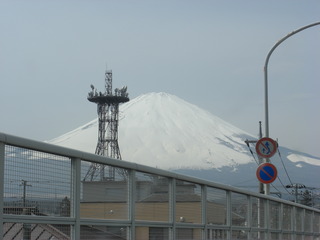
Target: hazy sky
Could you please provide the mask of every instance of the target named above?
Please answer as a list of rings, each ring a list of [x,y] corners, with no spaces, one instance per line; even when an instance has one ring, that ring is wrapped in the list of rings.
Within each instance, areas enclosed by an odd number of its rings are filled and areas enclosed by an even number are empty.
[[[168,92],[211,112],[215,115],[252,134],[258,134],[258,121],[262,121],[264,126],[264,88],[263,67],[267,54],[275,43],[290,32],[308,24],[320,21],[320,0],[283,0],[265,1],[249,0],[235,1],[220,0],[202,1],[194,0],[146,1],[90,0],[84,1],[2,0],[0,4],[0,79],[1,83],[0,106],[0,131],[6,133],[37,140],[49,140],[76,128],[97,117],[95,105],[87,101],[87,94],[90,90],[90,84],[94,84],[99,90],[104,90],[104,73],[107,65],[113,72],[113,87],[121,87],[127,84],[130,99],[149,92]],[[294,35],[277,48],[269,60],[269,91],[270,137],[279,140],[279,144],[312,154],[320,157],[319,138],[320,104],[320,25]]]

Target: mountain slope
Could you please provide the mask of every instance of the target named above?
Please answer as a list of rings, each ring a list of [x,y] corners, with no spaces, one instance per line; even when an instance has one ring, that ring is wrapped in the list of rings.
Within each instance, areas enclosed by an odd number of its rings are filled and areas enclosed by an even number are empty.
[[[253,161],[243,140],[254,137],[206,111],[175,96],[164,93],[149,93],[138,97],[125,104],[120,106],[119,139],[119,145],[123,160],[165,169],[172,169],[189,168],[196,169],[219,168],[225,166],[230,166],[234,167],[240,164],[248,163]],[[98,123],[96,119],[81,127],[50,141],[51,143],[94,153],[97,141]]]

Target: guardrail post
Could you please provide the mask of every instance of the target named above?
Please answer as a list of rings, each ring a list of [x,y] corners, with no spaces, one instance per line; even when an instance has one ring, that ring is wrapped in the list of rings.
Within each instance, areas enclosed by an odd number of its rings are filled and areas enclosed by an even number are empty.
[[[202,235],[202,239],[206,239],[207,231],[208,231],[207,224],[207,210],[206,212],[207,206],[207,186],[205,185],[201,185],[201,190],[202,204],[202,208],[201,206],[202,212],[202,224],[204,224],[203,232]]]
[[[169,221],[170,221],[172,227],[170,232],[168,233],[170,234],[169,239],[171,240],[175,239],[176,231],[176,179],[172,178],[170,181],[169,191],[169,195],[170,217]]]
[[[128,204],[129,204],[128,208],[129,220],[131,224],[130,225],[128,233],[127,239],[132,240],[136,239],[135,238],[135,231],[136,233],[135,224],[135,192],[136,186],[135,179],[136,171],[131,169],[132,170],[128,170],[129,172],[128,177],[129,175],[128,182]]]
[[[226,191],[227,197],[226,195],[227,199],[227,207],[226,212],[227,210],[227,215],[226,224],[228,228],[227,235],[227,239],[231,239],[232,235],[232,208],[231,195],[231,191]]]
[[[71,161],[71,193],[72,201],[71,216],[75,219],[71,234],[71,239],[76,240],[80,239],[80,226],[81,228],[80,221],[80,198],[81,178],[81,160],[76,158],[72,158]]]
[[[4,198],[4,171],[5,153],[5,144],[1,142],[0,143],[0,233],[1,239],[3,236],[3,224],[4,224],[3,220],[3,216]]]

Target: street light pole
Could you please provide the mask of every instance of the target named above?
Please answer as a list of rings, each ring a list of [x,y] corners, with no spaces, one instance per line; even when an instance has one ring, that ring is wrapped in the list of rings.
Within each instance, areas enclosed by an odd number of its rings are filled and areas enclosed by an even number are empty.
[[[274,50],[283,42],[290,37],[295,34],[304,30],[308,28],[313,27],[317,25],[320,25],[320,22],[316,22],[316,23],[311,24],[300,28],[290,33],[278,41],[272,48],[269,52],[266,58],[264,68],[264,76],[265,96],[265,137],[269,137],[269,129],[268,102],[268,73],[267,75],[268,69],[268,65],[269,59]]]
[[[268,65],[270,57],[274,50],[283,42],[287,39],[295,34],[304,30],[308,28],[313,27],[317,25],[320,25],[320,22],[315,22],[317,23],[310,24],[300,28],[290,33],[278,41],[272,48],[269,52],[266,58],[264,68],[264,87],[265,93],[264,91],[265,105],[265,137],[269,138],[269,119],[268,100]],[[265,184],[265,194],[268,195],[269,195],[270,191],[270,186],[267,184]],[[265,160],[265,162],[269,162],[270,161],[267,157]]]

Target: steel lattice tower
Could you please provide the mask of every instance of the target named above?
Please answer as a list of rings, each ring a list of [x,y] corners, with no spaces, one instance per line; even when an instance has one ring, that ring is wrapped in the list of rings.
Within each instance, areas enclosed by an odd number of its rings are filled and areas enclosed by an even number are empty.
[[[99,94],[93,85],[91,85],[92,91],[88,95],[88,99],[89,101],[97,104],[97,109],[99,125],[98,132],[98,141],[96,149],[95,154],[112,158],[117,159],[121,159],[118,141],[118,132],[119,110],[119,104],[129,101],[127,90],[127,86],[120,89],[115,88],[114,95],[112,92],[112,71],[106,70],[105,75],[105,93],[99,92]],[[100,181],[109,180],[115,180],[115,169],[112,167],[106,167],[105,165],[92,163],[84,179],[86,181],[91,181],[100,175]],[[104,171],[108,168],[107,173]]]

